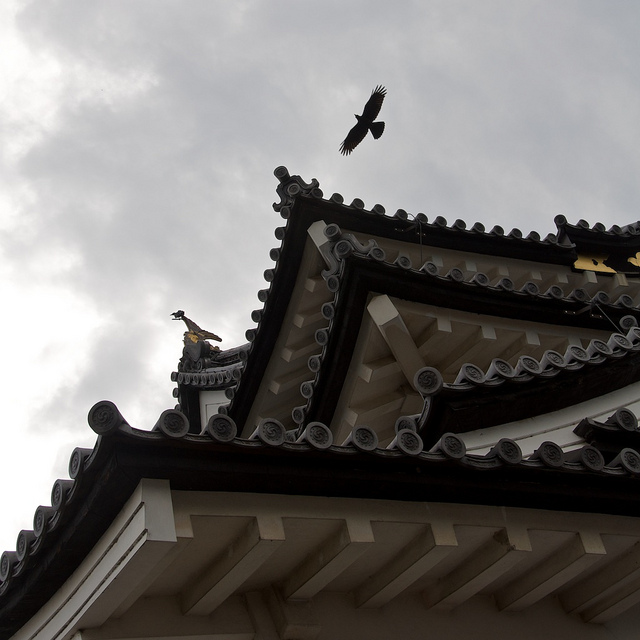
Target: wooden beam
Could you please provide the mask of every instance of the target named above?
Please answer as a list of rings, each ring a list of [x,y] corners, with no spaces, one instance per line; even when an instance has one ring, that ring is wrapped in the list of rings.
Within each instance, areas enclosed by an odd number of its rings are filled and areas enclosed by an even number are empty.
[[[357,422],[363,424],[367,424],[371,421],[376,420],[384,420],[385,416],[397,414],[404,404],[406,396],[399,392],[393,392],[383,395],[379,395],[373,399],[351,407],[351,410],[358,416]],[[392,421],[391,426],[394,426]]]
[[[253,591],[243,594],[254,626],[257,632],[254,637],[254,640],[283,640],[276,627],[274,617],[263,596],[265,593],[258,591]]]
[[[416,336],[416,342],[420,354],[423,358],[429,356],[434,350],[437,352],[441,345],[442,339],[448,339],[453,332],[451,320],[450,318],[442,315],[438,315],[434,318],[426,318],[430,320],[429,324],[420,334]]]
[[[465,339],[451,348],[439,366],[443,372],[452,373],[457,373],[463,363],[476,361],[476,356],[485,352],[493,352],[493,345],[488,346],[486,341],[492,341],[494,344],[497,339],[495,329],[486,323],[482,323],[475,326],[470,335]]]
[[[435,566],[458,546],[453,525],[434,524],[429,526],[404,548],[385,566],[360,586],[354,594],[356,606],[362,608],[371,608],[383,606],[410,586],[417,580],[425,575]]]
[[[460,323],[456,323],[457,327],[455,334],[455,338],[448,346],[444,360],[444,364],[440,365],[442,369],[449,368],[451,364],[466,356],[470,349],[476,348],[479,342],[482,342],[483,336],[483,332],[482,327],[478,324]],[[463,361],[466,362],[472,361],[471,356]]]
[[[272,587],[263,591],[263,596],[278,634],[278,639],[315,640],[319,636],[322,629],[314,610],[314,603],[309,600],[293,602],[285,601],[281,593]]]
[[[437,350],[443,338],[449,338],[453,331],[451,320],[449,317],[438,314],[435,318],[426,318],[430,321],[428,325],[416,338],[419,352],[422,357],[426,357],[431,353],[433,349]],[[443,336],[443,333],[448,335]]]
[[[288,600],[308,599],[313,597],[361,556],[375,541],[370,521],[366,519],[347,518],[341,525],[338,531],[327,539],[298,566],[287,579],[283,588],[284,597]]]
[[[581,616],[584,621],[599,624],[603,624],[611,620],[629,609],[640,602],[640,578],[633,581],[627,582],[620,588],[609,593],[604,597],[582,611]]]
[[[188,544],[189,540],[177,538],[170,484],[168,480],[143,479],[102,537],[84,559],[80,569],[72,574],[35,616],[28,620],[18,633],[21,638],[29,637],[56,638],[63,637],[72,628],[100,627],[116,612],[125,612],[157,577],[158,573],[168,566]]]
[[[579,583],[561,594],[560,601],[565,610],[570,613],[578,612],[579,613],[592,606],[599,600],[608,598],[628,585],[640,580],[640,542],[637,542],[633,547],[595,573],[591,574],[585,581]]]
[[[369,303],[367,309],[372,319],[377,326],[399,364],[409,384],[413,387],[413,379],[416,372],[425,366],[425,362],[419,353],[416,345],[400,314],[388,296],[384,295],[375,296]]]
[[[594,532],[578,532],[575,536],[540,563],[530,569],[523,575],[508,584],[495,595],[496,602],[500,610],[518,611],[532,605],[558,589],[583,572],[606,555],[606,551],[600,535]]]
[[[101,627],[84,629],[73,636],[72,640],[255,640],[256,630],[244,596],[232,596],[210,616],[183,616],[178,601],[173,596],[141,597],[132,608],[122,618],[111,618]],[[272,640],[281,640],[277,635]]]
[[[393,357],[385,357],[372,362],[360,364],[358,368],[358,376],[367,383],[376,382],[389,377],[397,375],[402,372],[398,363]]]
[[[560,601],[567,612],[578,612],[586,622],[604,623],[614,618],[640,602],[640,541],[633,547],[597,572],[592,574],[583,582],[576,585],[561,595]]]
[[[274,378],[269,384],[269,390],[275,395],[277,395],[300,387],[301,383],[313,377],[313,374],[309,372],[308,367],[301,370],[296,369],[291,372],[286,373],[277,378]]]
[[[498,330],[498,341],[495,348],[494,357],[498,357],[509,362],[513,356],[514,357],[523,353],[528,353],[528,349],[531,345],[529,340],[531,336],[526,332],[518,332],[514,334],[511,330],[507,331],[502,331]]]
[[[526,556],[531,550],[531,544],[527,532],[523,530],[512,530],[502,529],[492,536],[486,543],[482,545],[446,576],[424,592],[424,601],[428,608],[438,606],[442,608],[451,609],[461,604],[506,573]]]
[[[307,358],[320,352],[320,346],[316,344],[314,340],[305,340],[295,344],[283,347],[280,352],[280,357],[286,362],[293,362],[296,360],[303,358]]]
[[[293,318],[292,324],[300,329],[315,325],[317,325],[317,327],[326,326],[327,322],[320,310],[316,312],[308,312],[296,313]]]
[[[320,276],[315,276],[306,278],[305,283],[305,290],[311,293],[315,293],[318,291],[325,291],[326,287],[325,280]]]
[[[238,589],[242,584],[266,562],[285,540],[282,518],[259,516],[252,520],[226,550],[206,569],[202,575],[186,588],[182,595],[182,604],[183,612],[188,615],[207,615],[213,611]]]

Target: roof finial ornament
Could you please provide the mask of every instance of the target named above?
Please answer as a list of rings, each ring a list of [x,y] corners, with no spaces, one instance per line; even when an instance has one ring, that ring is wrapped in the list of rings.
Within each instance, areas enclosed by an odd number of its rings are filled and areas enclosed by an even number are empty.
[[[310,182],[306,183],[299,175],[295,175],[291,176],[285,166],[280,166],[275,169],[274,174],[279,181],[276,191],[280,198],[280,203],[273,203],[274,210],[280,213],[283,218],[287,219],[290,214],[290,208],[294,203],[297,196],[307,196],[317,198],[323,198],[323,193],[316,178],[312,178]]]
[[[222,339],[215,334],[209,331],[201,329],[197,324],[185,315],[183,310],[179,310],[171,314],[174,320],[183,320],[187,327],[187,330],[184,334],[184,340],[185,346],[194,343],[206,340],[210,340],[221,341]],[[218,346],[212,346],[212,349],[219,350]]]

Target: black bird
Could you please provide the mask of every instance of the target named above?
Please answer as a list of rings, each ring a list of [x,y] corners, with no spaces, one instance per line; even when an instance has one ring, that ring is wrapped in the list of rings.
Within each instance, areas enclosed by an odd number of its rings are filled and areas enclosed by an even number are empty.
[[[206,330],[201,329],[197,324],[187,317],[185,315],[183,310],[179,310],[171,314],[174,320],[183,320],[187,327],[188,331],[193,342],[197,342],[197,339],[204,340],[209,340],[222,341],[222,339],[215,334]],[[193,338],[197,338],[194,341]]]
[[[383,86],[379,85],[373,91],[364,108],[362,115],[359,116],[354,114],[358,122],[350,131],[345,139],[341,144],[340,151],[343,155],[349,155],[355,148],[365,137],[369,130],[375,139],[379,139],[385,129],[385,122],[374,122],[380,111],[384,99],[386,95],[386,90]]]

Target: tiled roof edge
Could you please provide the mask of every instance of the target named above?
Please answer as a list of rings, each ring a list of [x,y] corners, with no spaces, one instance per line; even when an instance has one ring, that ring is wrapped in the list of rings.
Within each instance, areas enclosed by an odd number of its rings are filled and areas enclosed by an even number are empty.
[[[249,438],[239,438],[234,420],[223,414],[213,415],[201,435],[190,434],[187,417],[178,410],[167,410],[162,413],[151,432],[132,428],[112,402],[102,400],[89,411],[89,425],[100,436],[94,449],[75,448],[71,456],[69,466],[70,479],[56,481],[52,489],[51,506],[41,506],[36,509],[33,529],[19,532],[15,551],[5,551],[0,557],[0,610],[15,588],[19,587],[30,572],[42,568],[41,558],[52,550],[85,507],[85,502],[98,477],[103,477],[105,464],[113,464],[110,442],[129,442],[136,445],[182,443],[179,449],[208,450],[232,454],[253,451],[278,449],[287,455],[339,456],[344,459],[353,456],[365,456],[382,464],[411,460],[412,468],[440,468],[444,465],[454,465],[472,472],[499,472],[500,468],[520,469],[524,472],[559,472],[573,476],[577,473],[592,476],[635,479],[640,477],[640,453],[634,448],[625,447],[607,465],[599,449],[589,445],[567,453],[553,442],[543,442],[534,453],[525,459],[517,442],[504,438],[484,455],[468,454],[462,437],[447,432],[427,451],[419,434],[404,421],[396,424],[396,437],[384,448],[380,448],[376,433],[367,426],[357,425],[343,442],[334,444],[332,434],[325,424],[316,422],[308,423],[299,433],[288,432],[277,419],[265,419],[259,423]],[[429,378],[422,381],[429,389]],[[628,419],[621,428],[627,429]]]
[[[597,222],[591,226],[585,219],[580,219],[577,223],[573,224],[569,223],[564,215],[560,214],[553,219],[558,231],[557,237],[564,237],[573,230],[585,232],[594,237],[598,236],[612,239],[617,238],[635,238],[640,236],[640,221],[622,226],[612,225],[608,230],[603,223]]]
[[[531,280],[518,289],[509,278],[498,278],[493,284],[485,274],[476,271],[468,280],[462,270],[454,267],[442,276],[438,266],[428,261],[418,269],[414,269],[409,257],[401,255],[392,263],[387,261],[385,251],[372,238],[364,244],[350,233],[343,233],[337,224],[328,224],[324,233],[330,243],[321,250],[328,267],[321,273],[328,288],[334,295],[334,302],[323,303],[321,311],[328,325],[317,330],[315,335],[320,351],[309,358],[309,369],[314,376],[300,385],[303,403],[293,409],[292,415],[295,422],[301,424],[305,421],[320,371],[323,357],[332,333],[334,308],[340,289],[344,261],[353,255],[405,271],[409,271],[456,285],[499,291],[510,297],[532,298],[571,303],[587,310],[622,309],[640,313],[630,296],[624,294],[612,302],[607,294],[601,290],[591,297],[583,288],[573,289],[568,296],[559,285],[553,285],[543,292]],[[614,332],[606,343],[598,339],[592,339],[586,350],[574,345],[568,347],[564,355],[548,349],[540,361],[530,356],[521,356],[515,368],[502,359],[494,359],[486,373],[471,363],[462,364],[454,384],[446,384],[447,389],[466,390],[480,385],[494,387],[509,381],[524,383],[540,378],[550,378],[565,370],[578,371],[588,364],[600,364],[608,360],[616,360],[630,352],[640,352],[640,331],[637,319],[632,315],[625,315],[620,323],[626,334]]]
[[[392,219],[407,221],[411,218],[420,229],[426,230],[430,229],[447,230],[453,233],[503,238],[507,241],[522,242],[528,244],[532,243],[547,246],[561,244],[556,234],[549,234],[543,239],[537,231],[531,231],[526,237],[520,229],[514,228],[507,233],[499,224],[495,226],[487,233],[484,224],[477,222],[467,229],[467,224],[459,218],[450,225],[444,217],[438,215],[430,223],[425,213],[419,213],[414,216],[399,208],[392,216],[387,216],[385,207],[377,203],[368,211],[361,199],[356,198],[349,204],[345,204],[343,196],[337,192],[326,200],[317,179],[313,178],[311,182],[307,183],[298,175],[291,175],[286,167],[280,166],[274,170],[274,175],[280,180],[276,190],[281,202],[274,203],[272,207],[286,219],[290,216],[293,205],[298,197],[308,197],[327,201],[354,210],[367,212],[374,216],[382,216]],[[568,249],[572,247],[571,243],[566,243]]]

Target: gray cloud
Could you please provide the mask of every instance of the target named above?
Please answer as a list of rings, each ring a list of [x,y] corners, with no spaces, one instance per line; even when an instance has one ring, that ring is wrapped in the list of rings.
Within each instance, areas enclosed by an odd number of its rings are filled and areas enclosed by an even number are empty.
[[[214,2],[110,2],[33,0],[17,15],[17,33],[30,50],[33,73],[44,60],[53,68],[46,87],[31,90],[46,122],[37,123],[16,112],[2,112],[0,130],[8,136],[26,135],[21,152],[1,160],[16,210],[0,242],[0,266],[23,295],[12,301],[19,313],[34,313],[20,302],[46,289],[60,297],[40,307],[39,361],[20,363],[20,372],[60,371],[38,381],[41,406],[19,406],[28,434],[63,432],[59,447],[91,437],[85,415],[95,400],[113,399],[133,425],[149,429],[161,411],[174,404],[168,375],[180,356],[182,327],[168,318],[178,307],[224,337],[224,348],[243,342],[262,277],[280,220],[270,207],[275,198],[274,168],[281,163],[305,178],[318,177],[325,192],[416,212],[552,233],[554,214],[620,225],[637,218],[640,133],[637,125],[640,90],[637,31],[640,8],[631,2],[442,1],[386,3]],[[367,140],[347,159],[337,149],[373,87],[381,82],[390,90],[381,115],[388,127],[380,141]],[[27,517],[48,494],[50,484],[25,497]],[[0,548],[10,548],[18,529],[0,532]],[[49,457],[58,474],[70,450]],[[20,509],[15,503],[0,497],[3,512]],[[22,389],[20,376],[4,389]],[[4,448],[13,446],[10,434],[1,435]],[[29,475],[29,467],[6,473]]]

